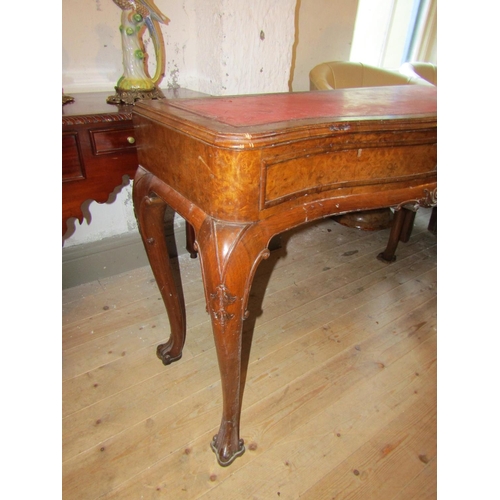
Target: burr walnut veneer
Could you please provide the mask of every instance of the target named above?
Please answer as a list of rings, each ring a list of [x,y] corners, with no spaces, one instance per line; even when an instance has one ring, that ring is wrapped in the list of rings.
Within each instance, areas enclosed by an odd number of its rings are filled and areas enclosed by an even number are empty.
[[[192,225],[200,261],[208,313],[210,314],[222,381],[223,404],[220,428],[211,445],[221,465],[228,465],[245,451],[239,432],[242,388],[242,322],[248,317],[247,303],[254,273],[261,260],[269,256],[268,243],[273,236],[309,221],[336,214],[386,207],[400,208],[435,205],[437,184],[436,149],[437,132],[435,87],[398,86],[311,92],[153,101],[136,103],[133,114],[139,164],[134,183],[134,202],[140,230],[149,259],[169,315],[171,334],[168,341],[158,347],[158,355],[166,365],[180,358],[185,339],[186,319],[183,296],[175,286],[163,237],[163,214],[168,204]]]

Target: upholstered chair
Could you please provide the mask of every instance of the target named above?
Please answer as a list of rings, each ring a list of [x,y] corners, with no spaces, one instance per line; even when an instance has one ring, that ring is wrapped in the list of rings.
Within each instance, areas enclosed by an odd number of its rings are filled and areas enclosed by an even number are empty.
[[[403,85],[414,84],[429,85],[429,82],[415,73],[407,75],[397,70],[389,70],[376,67],[357,62],[334,61],[322,63],[314,67],[309,73],[310,83],[310,90],[326,90],[348,88]]]

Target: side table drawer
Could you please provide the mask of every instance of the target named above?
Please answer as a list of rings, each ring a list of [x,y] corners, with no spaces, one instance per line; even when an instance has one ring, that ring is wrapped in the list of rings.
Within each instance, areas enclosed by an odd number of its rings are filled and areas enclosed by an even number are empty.
[[[84,179],[85,177],[82,157],[78,139],[78,132],[63,132],[62,137],[62,178],[63,182],[73,180]]]
[[[135,150],[135,143],[134,128],[125,128],[127,129],[89,130],[93,152],[96,155],[114,153],[127,150]]]

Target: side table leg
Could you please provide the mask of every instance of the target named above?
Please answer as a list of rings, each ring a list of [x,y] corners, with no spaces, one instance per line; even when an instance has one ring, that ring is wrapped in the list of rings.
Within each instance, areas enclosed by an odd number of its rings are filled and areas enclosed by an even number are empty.
[[[157,355],[162,361],[166,365],[181,358],[186,334],[186,319],[184,299],[182,292],[178,288],[171,267],[165,238],[163,221],[167,204],[152,191],[151,185],[152,175],[139,169],[134,180],[133,193],[134,206],[140,232],[151,267],[167,310],[171,331],[170,339],[157,347]]]
[[[401,235],[405,220],[408,215],[409,210],[404,208],[395,211],[394,217],[392,223],[389,239],[386,249],[376,257],[383,262],[390,263],[396,260],[395,254]]]
[[[185,225],[186,235],[186,249],[187,249],[189,253],[191,258],[196,258],[197,256],[197,252],[195,248],[195,232],[193,226],[186,221]]]
[[[428,226],[428,230],[437,236],[437,206],[434,206],[432,210],[432,211]]]
[[[415,220],[416,216],[416,211],[403,209],[407,211],[406,212],[399,240],[404,243],[407,243],[410,239],[414,225]]]
[[[267,242],[255,232],[251,235],[250,226],[219,223],[207,217],[199,230],[197,242],[207,302],[207,309],[210,314],[221,376],[223,399],[223,412],[219,431],[212,441],[211,446],[221,466],[227,466],[246,451],[239,432],[243,389],[242,374],[242,335],[243,321],[247,316],[247,302],[254,273],[261,260],[269,257],[269,251],[266,247]]]

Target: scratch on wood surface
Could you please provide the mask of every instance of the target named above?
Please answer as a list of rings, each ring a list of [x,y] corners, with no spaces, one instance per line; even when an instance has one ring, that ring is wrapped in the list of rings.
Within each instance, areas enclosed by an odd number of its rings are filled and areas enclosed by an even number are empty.
[[[211,175],[212,178],[215,178],[215,175],[210,168],[204,159],[200,156],[198,156],[198,158],[202,163],[209,171]]]

